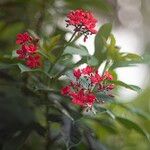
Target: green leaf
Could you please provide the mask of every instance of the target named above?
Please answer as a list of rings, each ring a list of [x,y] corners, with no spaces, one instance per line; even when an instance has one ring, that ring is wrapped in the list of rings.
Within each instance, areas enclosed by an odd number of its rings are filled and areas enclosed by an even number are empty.
[[[150,122],[150,117],[147,113],[142,110],[138,108],[133,108],[125,105],[121,103],[114,103],[117,104],[119,106],[120,106],[130,112],[137,115],[137,116],[143,118],[141,119],[149,120]]]
[[[114,126],[114,122],[109,120],[101,119],[102,120],[98,119],[94,119],[97,123],[109,132],[109,133],[116,134],[118,133],[115,125]]]
[[[21,73],[26,72],[33,71],[33,70],[27,67],[26,66],[19,63],[18,62],[18,66],[21,71]]]
[[[144,136],[149,140],[149,136],[148,135],[139,125],[128,119],[120,117],[116,117],[116,120],[120,123],[125,127],[128,129],[133,129],[139,133]]]
[[[18,66],[21,71],[21,73],[28,72],[39,72],[43,73],[48,77],[51,79],[51,77],[47,72],[40,69],[32,69],[28,67],[27,67],[24,65],[19,63],[17,64]]]
[[[97,95],[96,96],[98,100],[107,102],[111,102],[113,99],[113,97],[110,97],[107,93],[103,92],[99,92],[95,94]]]
[[[51,50],[57,45],[61,37],[61,35],[57,35],[51,38],[49,44],[47,41],[47,46],[46,50],[50,51]]]
[[[142,60],[142,57],[137,54],[131,53],[122,53],[123,58],[127,61],[138,61]]]
[[[12,64],[0,63],[0,69],[6,69],[11,67],[16,66],[16,64]]]
[[[108,39],[108,38],[110,35],[112,29],[112,25],[109,23],[107,23],[103,25],[99,30],[95,38],[95,51],[94,56],[102,62],[105,58],[104,59],[104,54],[106,51],[104,48],[106,47],[105,43]]]
[[[133,85],[129,85],[121,81],[117,80],[112,80],[108,82],[115,84],[116,85],[118,85],[126,88],[137,92],[141,92],[141,88],[137,86]]]
[[[97,66],[98,65],[98,61],[96,57],[94,56],[89,56],[89,58],[87,58],[87,64],[91,66]]]
[[[63,132],[61,133],[63,133],[63,137],[66,144],[68,150],[73,147],[78,145],[80,143],[81,139],[81,134],[79,128],[79,126],[77,122],[74,122],[68,119],[69,118],[64,118]]]
[[[76,80],[75,76],[74,76],[72,71],[68,71],[65,73],[68,78],[73,82],[76,82]]]
[[[103,113],[107,114],[110,118],[115,119],[115,115],[109,110],[106,108],[98,106],[95,106],[95,107],[97,111],[97,113],[103,114]]]
[[[54,63],[56,59],[56,57],[52,54],[47,54],[42,50],[37,51],[45,58],[51,62],[52,63]]]
[[[77,47],[67,46],[64,51],[64,54],[69,54],[73,55],[76,54],[82,56],[89,56],[89,54],[87,48],[85,46],[81,46],[81,45]]]

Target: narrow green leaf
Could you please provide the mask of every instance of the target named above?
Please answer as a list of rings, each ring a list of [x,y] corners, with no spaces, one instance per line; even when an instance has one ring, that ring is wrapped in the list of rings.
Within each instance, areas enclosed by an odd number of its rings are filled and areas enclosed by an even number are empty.
[[[115,84],[116,85],[118,85],[124,87],[128,89],[130,89],[137,92],[141,92],[141,88],[137,86],[133,85],[129,85],[121,81],[117,80],[112,80],[108,82]]]
[[[128,129],[133,129],[139,133],[144,136],[149,140],[149,136],[148,135],[139,125],[128,119],[120,117],[116,117],[116,120],[120,123],[125,127]]]
[[[31,71],[33,70],[29,68],[24,65],[23,65],[19,63],[18,62],[18,66],[21,71],[21,73]]]

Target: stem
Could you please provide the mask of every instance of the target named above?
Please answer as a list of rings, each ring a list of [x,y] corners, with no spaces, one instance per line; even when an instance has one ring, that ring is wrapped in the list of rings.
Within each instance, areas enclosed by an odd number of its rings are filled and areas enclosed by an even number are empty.
[[[69,40],[66,44],[66,45],[63,46],[63,49],[60,53],[57,59],[56,60],[54,65],[50,67],[49,72],[51,72],[51,71],[55,65],[58,61],[62,54],[64,49],[70,44],[75,35],[76,35],[77,31],[75,31]]]
[[[46,126],[47,134],[45,140],[46,141],[45,150],[49,150],[50,146],[50,126],[48,118],[49,111],[49,107],[47,102],[45,105],[45,110],[46,122]],[[48,100],[45,101],[48,102]],[[47,100],[47,97],[46,98]]]
[[[77,31],[75,31],[65,46],[65,47],[71,42],[75,35],[76,35]]]

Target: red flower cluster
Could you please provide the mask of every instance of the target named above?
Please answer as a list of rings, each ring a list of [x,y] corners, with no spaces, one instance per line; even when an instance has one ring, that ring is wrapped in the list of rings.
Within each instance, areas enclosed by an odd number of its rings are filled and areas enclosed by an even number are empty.
[[[18,58],[24,60],[26,60],[26,65],[31,68],[36,68],[41,66],[41,60],[40,56],[37,52],[37,48],[38,48],[37,44],[38,40],[33,37],[32,37],[26,32],[22,34],[20,32],[17,36],[16,43],[17,44],[21,46],[21,48],[15,52],[18,54]]]
[[[75,27],[74,30],[74,31],[78,32],[82,34],[84,34],[85,38],[84,36],[84,40],[85,42],[89,34],[95,34],[98,32],[93,28],[95,28],[97,21],[94,17],[92,13],[88,11],[85,11],[81,9],[77,9],[79,10],[72,11],[68,13],[67,17],[68,19],[66,20],[67,24],[67,27],[71,25]]]
[[[96,100],[99,101],[96,96],[98,94],[96,93],[107,91],[107,92],[112,90],[113,88],[114,90],[114,85],[106,81],[111,80],[113,80],[113,78],[111,74],[107,71],[101,76],[98,72],[98,71],[93,68],[89,66],[86,67],[82,69],[76,69],[73,71],[73,75],[75,79],[75,80],[70,82],[70,84],[65,87],[64,86],[61,90],[61,94],[63,95],[67,95],[72,98],[72,102],[75,104],[79,105],[82,107],[92,107],[94,103]],[[108,94],[108,96],[113,96],[110,94]]]

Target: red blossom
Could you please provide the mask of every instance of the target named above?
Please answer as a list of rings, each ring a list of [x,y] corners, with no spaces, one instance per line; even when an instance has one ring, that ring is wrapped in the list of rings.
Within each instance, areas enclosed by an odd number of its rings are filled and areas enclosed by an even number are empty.
[[[115,88],[115,85],[113,84],[109,84],[106,88],[109,90],[111,90]]]
[[[84,106],[85,104],[86,96],[85,98],[84,92],[85,91],[81,90],[77,93],[73,93],[71,94],[72,98],[72,102],[77,105]]]
[[[113,77],[107,70],[104,74],[104,78],[108,80],[113,80]]]
[[[18,45],[23,44],[30,41],[31,39],[30,35],[26,32],[24,33],[20,34],[22,33],[17,34],[16,44],[20,44]]]
[[[108,92],[114,89],[114,84],[110,84],[106,81],[109,79],[112,79],[112,75],[110,73],[106,72],[105,71],[104,76],[102,76],[97,72],[99,71],[95,71],[93,67],[89,66],[87,66],[81,70],[79,69],[75,69],[73,72],[74,77],[76,77],[76,80],[70,82],[69,86],[62,88],[61,93],[63,95],[67,95],[72,99],[72,103],[78,105],[82,107],[93,107],[94,103],[98,101],[95,100],[97,99],[96,96],[99,92],[102,92],[107,93],[108,96],[112,94]],[[88,83],[85,83],[86,82]]]
[[[93,13],[89,11],[85,11],[81,9],[77,9],[77,10],[72,11],[68,13],[67,17],[68,19],[66,20],[67,24],[67,27],[70,26],[70,25],[75,27],[74,30],[75,31],[85,35],[84,40],[85,42],[86,40],[87,39],[89,34],[95,34],[98,32],[95,29],[97,21],[98,20],[94,18]]]
[[[90,75],[94,70],[92,67],[88,66],[82,69],[82,73],[85,74]]]
[[[29,56],[26,62],[26,64],[29,68],[33,69],[31,68],[36,68],[41,66],[40,55],[37,54],[33,56]]]
[[[95,84],[96,84],[102,81],[104,79],[97,73],[93,76],[91,76],[91,82]]]
[[[25,60],[26,61],[26,65],[31,68],[36,68],[41,66],[41,58],[39,54],[37,52],[37,45],[38,41],[35,37],[31,37],[27,32],[21,34],[20,32],[17,36],[16,43],[22,46],[21,47],[21,48],[15,52],[18,54],[18,58],[21,59]]]
[[[89,93],[88,95],[87,93],[86,100],[87,100],[87,104],[91,106],[93,105],[96,99],[96,97],[93,93]]]
[[[80,78],[81,74],[81,70],[79,69],[77,69],[73,71],[74,76],[78,79]]]
[[[63,87],[61,90],[61,94],[64,95],[68,94],[70,91],[70,86],[65,86],[67,87]]]
[[[35,53],[37,49],[37,46],[33,44],[29,44],[31,45],[25,45],[26,51],[29,53]]]
[[[21,59],[25,59],[26,58],[26,54],[27,54],[25,49],[20,49],[15,52],[18,54],[18,58]]]

